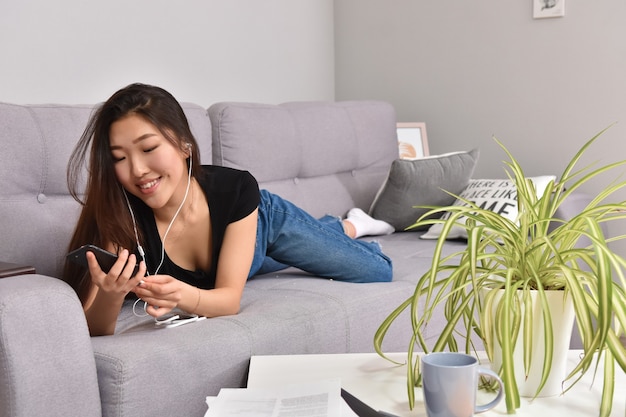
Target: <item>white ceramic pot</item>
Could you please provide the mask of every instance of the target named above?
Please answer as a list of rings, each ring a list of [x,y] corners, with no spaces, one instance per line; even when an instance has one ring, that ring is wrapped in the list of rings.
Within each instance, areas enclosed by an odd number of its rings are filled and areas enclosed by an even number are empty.
[[[541,391],[537,393],[541,379],[544,360],[545,342],[543,316],[540,304],[536,302],[538,291],[530,291],[533,307],[532,360],[527,377],[524,371],[523,340],[524,328],[523,319],[514,351],[514,365],[516,381],[520,396],[525,397],[545,397],[558,395],[563,392],[563,382],[567,374],[567,357],[575,316],[571,295],[567,296],[565,291],[546,291],[552,321],[553,335],[553,359],[548,379]],[[500,346],[494,333],[495,344],[494,349],[494,357],[492,363],[492,369],[497,372],[500,370],[502,362],[502,354]],[[499,289],[499,293],[495,297],[494,307],[505,292]],[[522,305],[522,315],[524,310]]]

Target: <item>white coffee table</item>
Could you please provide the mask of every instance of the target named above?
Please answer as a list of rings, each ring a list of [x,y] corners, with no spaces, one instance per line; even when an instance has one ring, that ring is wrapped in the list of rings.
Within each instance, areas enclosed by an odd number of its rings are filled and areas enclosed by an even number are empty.
[[[406,381],[406,366],[397,366],[374,353],[358,354],[290,355],[266,356],[252,356],[248,381],[248,387],[264,387],[338,378],[342,379],[342,387],[372,407],[403,417],[414,416],[426,417],[421,391],[417,388],[415,408],[409,411]],[[591,384],[593,377],[592,372],[588,372],[571,390],[561,396],[536,399],[532,401],[526,398],[521,398],[521,408],[517,410],[516,416],[527,417],[589,417],[597,416],[600,404],[602,376],[597,374],[597,383]],[[626,417],[626,375],[617,368],[614,402],[611,416]],[[503,400],[497,407],[480,415],[487,417],[506,415],[506,407]],[[569,351],[568,364],[573,368],[580,351]],[[388,354],[395,360],[404,362],[407,358],[405,353]],[[490,394],[480,392],[479,401],[486,402]]]

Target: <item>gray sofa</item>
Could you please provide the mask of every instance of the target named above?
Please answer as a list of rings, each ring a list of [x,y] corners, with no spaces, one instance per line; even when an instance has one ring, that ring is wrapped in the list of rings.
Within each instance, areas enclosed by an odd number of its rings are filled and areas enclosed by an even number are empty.
[[[206,410],[205,396],[217,394],[220,388],[244,386],[250,355],[279,354],[371,352],[373,334],[384,318],[412,293],[414,281],[428,268],[435,241],[420,240],[417,233],[399,233],[377,238],[394,261],[394,277],[391,283],[351,284],[313,277],[292,268],[270,275],[255,277],[246,284],[239,315],[215,318],[172,329],[156,328],[151,318],[135,316],[130,301],[124,306],[114,335],[90,338],[80,304],[72,289],[59,279],[67,245],[80,208],[67,192],[65,171],[70,152],[85,126],[93,106],[0,104],[0,261],[33,266],[37,273],[0,279],[0,417],[43,416],[203,416]],[[258,178],[260,185],[289,199],[318,217],[325,214],[344,215],[352,206],[368,210],[399,152],[395,136],[395,110],[385,102],[364,101],[330,103],[308,102],[271,105],[220,102],[207,110],[192,104],[183,105],[199,144],[203,162],[247,169]],[[387,351],[405,351],[410,337],[408,316],[391,328],[384,345]],[[443,318],[430,324],[429,335],[436,335],[442,325]],[[449,242],[447,251],[461,248],[464,242]]]

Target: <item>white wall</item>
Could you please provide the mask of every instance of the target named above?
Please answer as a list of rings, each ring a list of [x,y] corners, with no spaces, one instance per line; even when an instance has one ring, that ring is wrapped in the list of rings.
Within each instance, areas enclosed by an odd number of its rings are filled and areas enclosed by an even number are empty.
[[[190,101],[206,106],[218,101],[236,100],[275,103],[292,100],[334,99],[333,0],[131,0],[86,1],[82,0],[0,0],[0,101],[19,103],[92,103],[103,101],[119,88],[136,81],[159,85],[169,90],[181,101]]]
[[[618,122],[590,153],[586,160],[603,162],[626,157],[626,4],[623,0],[567,1],[565,18],[533,20],[531,16],[532,1],[398,0],[111,0],[98,2],[79,0],[0,0],[0,101],[20,103],[93,103],[102,101],[120,87],[135,81],[157,84],[171,91],[178,99],[207,106],[218,101],[231,100],[276,103],[284,101],[376,98],[388,100],[396,107],[400,121],[426,121],[432,153],[481,147],[481,158],[475,176],[502,176],[502,153],[491,140],[492,134],[502,139],[531,174],[559,173],[568,157],[589,137],[612,122]]]
[[[481,155],[475,177],[503,177],[504,155],[491,139],[493,134],[504,142],[520,161],[528,174],[560,173],[566,162],[586,140],[611,123],[618,122],[590,151],[584,163],[595,161],[603,163],[626,157],[626,2],[619,0],[584,1],[566,0],[566,14],[564,18],[532,19],[532,0],[503,1],[429,0],[335,0],[336,99],[376,98],[388,100],[395,105],[400,121],[426,121],[431,154],[480,147]],[[626,200],[626,191],[619,198]]]

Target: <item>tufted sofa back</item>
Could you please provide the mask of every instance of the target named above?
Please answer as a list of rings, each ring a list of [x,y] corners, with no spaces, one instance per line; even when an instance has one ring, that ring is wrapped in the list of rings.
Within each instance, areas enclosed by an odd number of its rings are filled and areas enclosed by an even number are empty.
[[[54,276],[60,276],[68,243],[78,217],[80,206],[69,194],[66,181],[66,169],[70,154],[82,133],[95,106],[85,105],[20,105],[0,103],[0,260],[15,263],[34,266],[38,273]],[[211,163],[211,125],[204,108],[192,104],[184,104],[184,108],[199,144],[203,163]]]
[[[347,101],[343,102],[296,102],[277,105],[241,103],[216,103],[207,111],[198,105],[182,104],[199,145],[202,162],[249,170],[258,180],[260,185],[294,202],[316,216],[327,214],[343,215],[354,206],[367,210],[385,179],[392,161],[398,157],[394,109],[389,103],[375,101]],[[91,105],[20,105],[0,103],[0,261],[31,265],[41,274],[60,276],[68,243],[81,207],[69,194],[66,181],[66,166],[73,149],[95,107]]]
[[[262,188],[266,188],[295,203],[317,217],[327,214],[342,216],[352,207],[358,207],[368,210],[378,190],[385,179],[392,161],[398,157],[395,111],[389,103],[378,101],[345,101],[341,102],[294,102],[277,105],[242,103],[217,103],[209,108],[213,132],[213,164],[249,170],[257,179]]]

